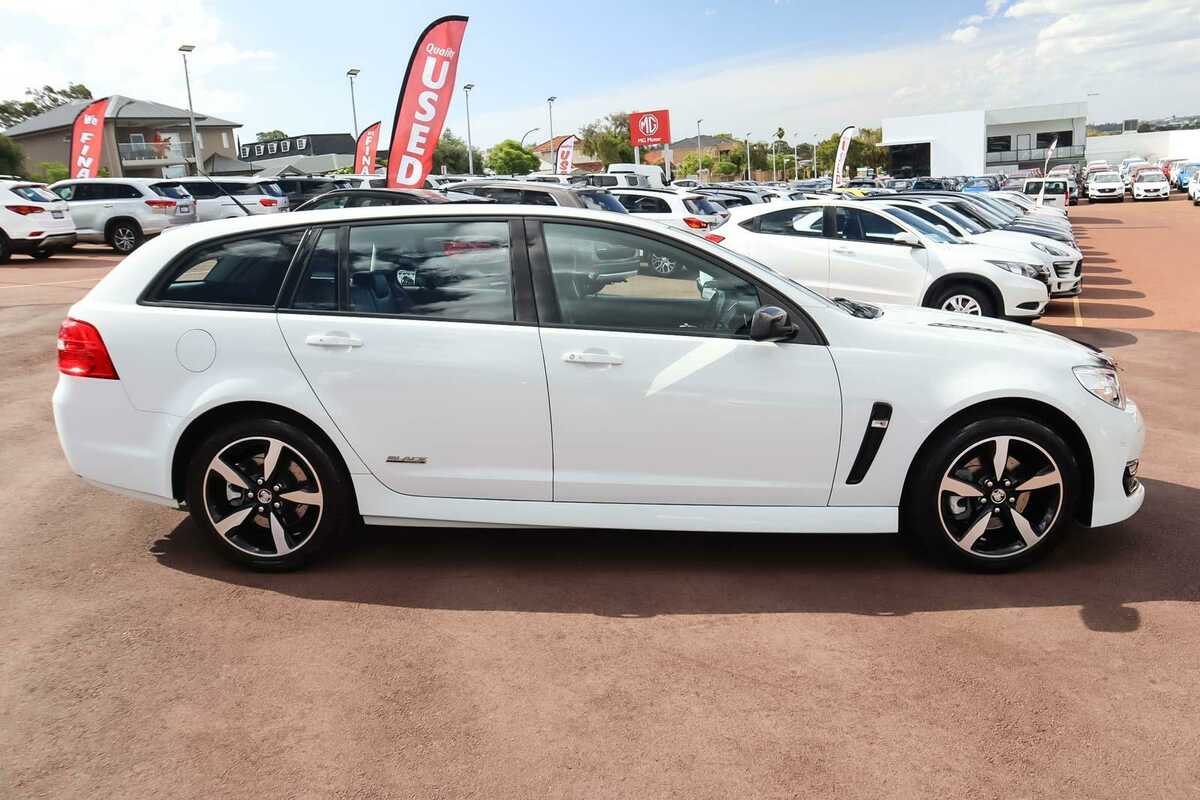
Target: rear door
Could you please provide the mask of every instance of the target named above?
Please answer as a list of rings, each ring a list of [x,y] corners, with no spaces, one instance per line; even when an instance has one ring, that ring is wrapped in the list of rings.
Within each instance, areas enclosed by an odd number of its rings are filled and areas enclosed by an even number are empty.
[[[926,249],[896,243],[893,238],[904,230],[882,215],[860,208],[836,207],[835,212],[836,226],[830,249],[830,265],[829,296],[874,303],[918,304],[928,280]]]
[[[56,186],[54,192],[67,201],[78,234],[103,234],[104,205],[108,202],[98,190],[100,184],[82,183],[73,183]]]
[[[321,402],[364,463],[391,490],[409,495],[510,500],[551,500],[552,457],[545,369],[534,311],[522,227],[503,218],[420,218],[404,221],[379,221],[322,229],[295,285],[286,288],[278,322],[289,347]]]
[[[831,240],[824,236],[824,206],[814,205],[795,207],[760,215],[740,224],[745,232],[736,233],[736,250],[795,279],[814,291],[824,295],[828,295],[830,262],[829,249]]]

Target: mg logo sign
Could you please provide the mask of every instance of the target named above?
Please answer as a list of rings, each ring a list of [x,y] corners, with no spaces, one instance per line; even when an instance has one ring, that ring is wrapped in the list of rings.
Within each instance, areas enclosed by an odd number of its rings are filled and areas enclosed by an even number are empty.
[[[645,112],[635,112],[630,114],[631,144],[636,147],[648,145],[666,144],[670,142],[669,112],[665,109]]]

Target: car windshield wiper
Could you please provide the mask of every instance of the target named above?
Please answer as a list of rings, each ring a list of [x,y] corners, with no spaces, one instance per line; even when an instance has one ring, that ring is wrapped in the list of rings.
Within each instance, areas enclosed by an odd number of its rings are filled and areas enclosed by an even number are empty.
[[[874,319],[882,316],[883,312],[881,308],[867,304],[855,302],[843,297],[837,297],[832,300],[847,310],[848,312],[857,317],[869,319]]]

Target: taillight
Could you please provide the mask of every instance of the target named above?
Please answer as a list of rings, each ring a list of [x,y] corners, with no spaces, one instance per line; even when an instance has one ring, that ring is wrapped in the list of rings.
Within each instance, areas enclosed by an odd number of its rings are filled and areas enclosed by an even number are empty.
[[[118,379],[118,375],[98,330],[91,324],[68,317],[61,325],[57,340],[58,362],[59,371],[64,374],[74,376],[107,379]]]
[[[259,201],[260,205],[264,207],[274,207],[278,205],[278,201],[274,199],[270,198],[261,198]]]
[[[145,201],[146,205],[155,208],[172,208],[176,206],[176,200],[160,199],[150,199]]]
[[[683,220],[688,227],[694,229],[708,229],[708,223],[695,217],[685,217]]]
[[[27,205],[7,205],[6,208],[10,211],[24,216],[32,214],[44,213],[45,209],[39,206]]]
[[[709,233],[704,236],[705,239],[709,241],[714,243],[719,244],[724,241],[726,237],[713,233]]]

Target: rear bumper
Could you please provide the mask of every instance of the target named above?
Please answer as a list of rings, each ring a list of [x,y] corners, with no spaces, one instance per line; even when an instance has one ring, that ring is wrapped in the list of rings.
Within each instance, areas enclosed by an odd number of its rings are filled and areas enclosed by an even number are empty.
[[[77,233],[69,233],[51,234],[35,239],[13,239],[8,242],[13,253],[26,254],[41,251],[53,251],[71,247],[77,242]]]

